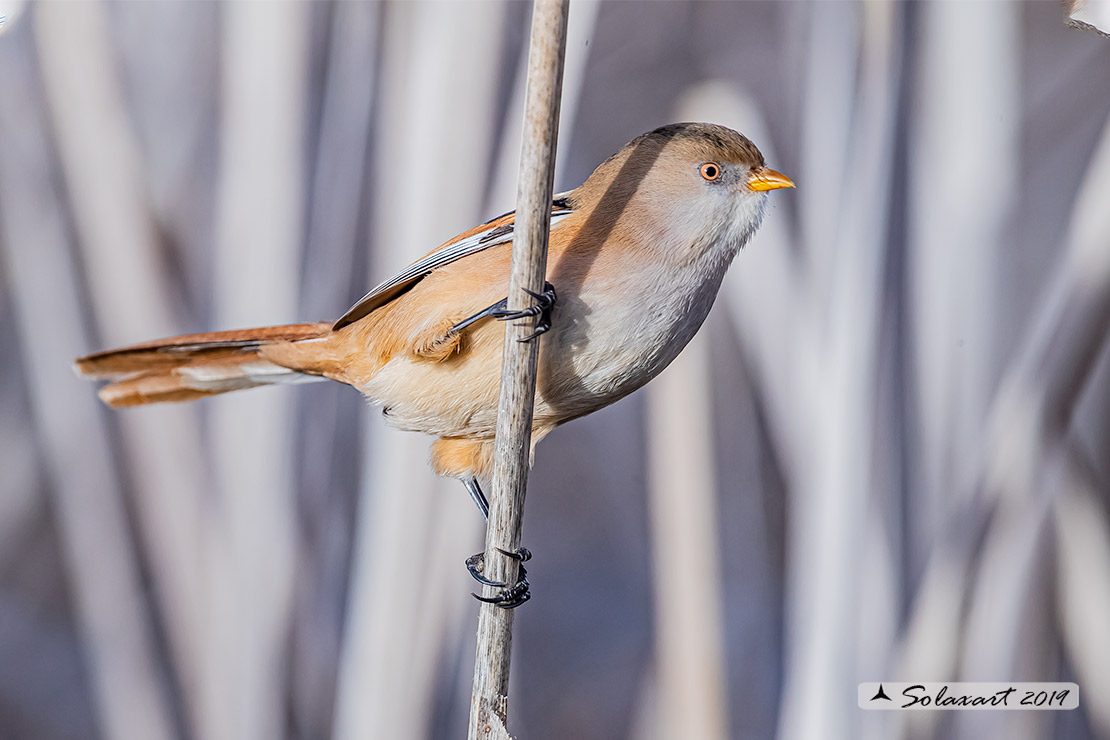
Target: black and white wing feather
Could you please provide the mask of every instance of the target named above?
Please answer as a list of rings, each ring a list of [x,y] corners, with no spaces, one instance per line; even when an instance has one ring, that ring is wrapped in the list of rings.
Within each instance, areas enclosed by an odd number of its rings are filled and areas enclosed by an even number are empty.
[[[357,321],[406,292],[434,270],[471,254],[512,241],[515,221],[515,213],[510,212],[487,223],[448,242],[394,276],[375,287],[350,308],[333,326],[334,331]],[[555,197],[551,217],[551,228],[573,212],[565,198]]]

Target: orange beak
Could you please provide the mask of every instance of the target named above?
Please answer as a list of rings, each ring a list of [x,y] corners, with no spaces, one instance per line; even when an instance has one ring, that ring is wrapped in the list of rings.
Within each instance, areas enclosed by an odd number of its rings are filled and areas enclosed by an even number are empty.
[[[768,191],[786,188],[795,188],[795,183],[784,175],[772,169],[765,167],[760,167],[752,170],[749,175],[747,183],[749,189],[753,191]]]

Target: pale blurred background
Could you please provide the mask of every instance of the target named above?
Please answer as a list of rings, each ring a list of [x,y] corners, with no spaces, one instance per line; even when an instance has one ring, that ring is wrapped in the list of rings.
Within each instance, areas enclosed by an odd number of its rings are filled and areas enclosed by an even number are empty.
[[[607,739],[1110,738],[1110,39],[1067,25],[1057,2],[574,2],[571,11],[556,189],[572,188],[631,137],[672,120],[711,120],[746,132],[799,189],[773,194],[766,225],[736,262],[705,328],[679,361],[645,391],[555,432],[538,448],[524,528],[535,598],[517,613],[509,730],[523,740]],[[169,334],[337,317],[369,287],[457,232],[514,206],[528,4],[517,2],[1,3],[0,50],[0,737],[39,740],[259,740],[463,738],[466,728],[477,612],[463,558],[481,548],[482,524],[461,486],[427,471],[427,439],[390,430],[351,388],[327,384],[251,391],[184,406],[108,412],[69,367],[77,354]],[[1075,712],[880,713],[855,708],[860,680],[1078,681],[1082,706]]]

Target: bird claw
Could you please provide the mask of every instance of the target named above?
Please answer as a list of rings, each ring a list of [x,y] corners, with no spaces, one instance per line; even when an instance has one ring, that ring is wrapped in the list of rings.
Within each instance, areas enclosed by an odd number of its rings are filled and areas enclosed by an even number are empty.
[[[553,285],[549,282],[545,282],[544,291],[540,294],[527,289],[523,290],[536,300],[536,304],[519,310],[511,310],[506,309],[507,299],[502,301],[490,310],[489,315],[497,320],[506,321],[534,317],[538,317],[534,333],[517,341],[528,342],[547,332],[552,327],[552,311],[557,301],[557,295]]]
[[[465,562],[467,569],[474,580],[484,585],[498,588],[508,586],[505,583],[488,579],[483,575],[484,565],[484,552],[480,552],[468,557]]]
[[[529,561],[532,557],[532,553],[526,548],[522,547],[513,552],[500,548],[496,548],[496,550],[505,556],[523,563]]]
[[[515,585],[510,588],[504,589],[496,595],[489,597],[485,597],[471,593],[478,601],[491,604],[503,609],[514,609],[531,599],[530,586],[526,575],[522,574]]]
[[[530,551],[523,547],[514,552],[496,548],[498,552],[521,563],[518,569],[518,579],[511,587],[506,583],[486,578],[483,574],[485,562],[485,553],[478,553],[467,558],[466,563],[467,569],[475,580],[484,585],[500,589],[494,596],[486,597],[471,593],[479,601],[496,605],[501,608],[508,609],[516,608],[531,598],[530,587],[526,570],[522,563],[531,559],[532,555]]]

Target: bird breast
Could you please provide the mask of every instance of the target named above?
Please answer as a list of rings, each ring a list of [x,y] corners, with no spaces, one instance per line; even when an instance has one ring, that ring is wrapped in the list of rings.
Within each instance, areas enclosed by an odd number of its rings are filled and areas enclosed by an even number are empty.
[[[541,351],[536,410],[537,422],[559,423],[589,413],[622,398],[657,376],[681,351],[699,329],[712,306],[724,274],[737,249],[722,244],[690,264],[677,268],[642,267],[634,259],[623,269],[599,271],[598,277],[584,280],[578,293],[560,292],[560,303],[554,315],[554,326]]]

